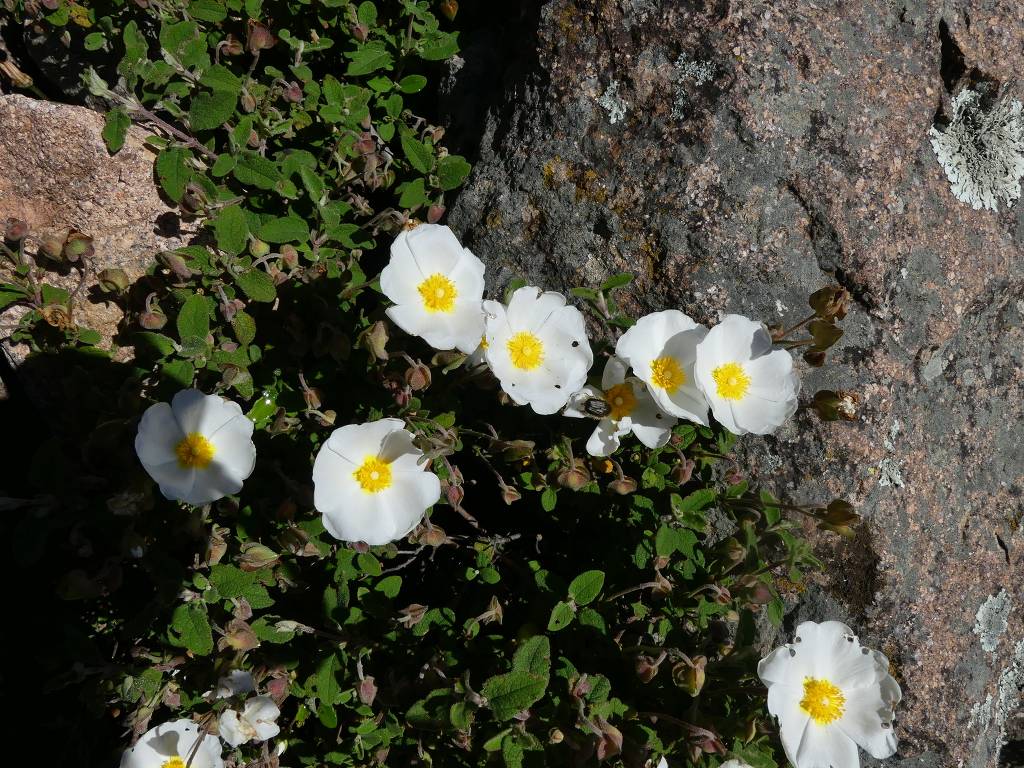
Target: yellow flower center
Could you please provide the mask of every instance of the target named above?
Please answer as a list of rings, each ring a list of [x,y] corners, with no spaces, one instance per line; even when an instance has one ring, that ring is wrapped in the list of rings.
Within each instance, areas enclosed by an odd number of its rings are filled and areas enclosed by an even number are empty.
[[[450,313],[453,309],[458,292],[453,282],[439,272],[431,275],[419,284],[418,291],[422,298],[425,309],[429,312],[439,312]]]
[[[215,454],[215,448],[211,442],[199,433],[194,432],[187,435],[175,448],[175,452],[180,468],[206,469],[212,461]]]
[[[486,350],[489,348],[489,344],[487,340],[486,335],[485,335],[481,337],[480,347],[484,350]]]
[[[631,385],[627,383],[623,383],[610,388],[605,393],[605,399],[611,409],[609,416],[610,419],[617,421],[630,415],[636,405],[636,399]]]
[[[360,467],[356,469],[353,475],[355,479],[365,493],[370,494],[379,492],[389,487],[392,483],[392,474],[389,463],[382,460],[376,456],[367,456]]]
[[[170,758],[161,764],[161,768],[186,768],[186,762],[182,757],[175,755]]]
[[[651,364],[651,384],[665,390],[671,394],[686,382],[686,376],[677,360],[669,356],[665,356],[655,359]]]
[[[826,725],[838,719],[843,715],[845,707],[845,697],[838,687],[826,679],[819,679],[807,677],[803,681],[804,695],[798,706],[809,715],[818,725]]]
[[[733,362],[720,365],[711,372],[717,387],[717,394],[722,398],[730,400],[741,400],[746,394],[752,381],[740,364]]]
[[[510,359],[513,365],[520,370],[532,370],[538,367],[544,359],[544,344],[534,333],[523,331],[512,336],[507,342],[507,348]]]

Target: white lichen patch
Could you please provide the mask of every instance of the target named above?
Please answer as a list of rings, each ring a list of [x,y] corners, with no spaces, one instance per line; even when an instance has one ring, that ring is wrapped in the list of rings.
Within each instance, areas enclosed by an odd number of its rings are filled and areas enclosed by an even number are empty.
[[[983,102],[983,93],[965,88],[952,100],[952,114],[949,124],[943,129],[933,125],[928,134],[935,153],[949,180],[955,197],[977,209],[986,208],[996,212],[1000,198],[1010,207],[1021,195],[1020,179],[1024,176],[1024,120],[1021,102],[1006,97],[996,100],[987,110]]]
[[[1000,676],[996,688],[996,695],[988,694],[983,702],[975,703],[970,712],[969,729],[983,729],[991,723],[995,728],[996,743],[999,747],[1005,742],[1007,722],[1010,716],[1020,705],[1021,690],[1024,686],[1024,639],[1020,639],[1015,645],[1012,657]]]
[[[878,465],[879,478],[878,485],[886,487],[892,487],[903,488],[905,485],[900,466],[892,457],[886,457],[880,461]]]
[[[624,119],[628,110],[628,104],[618,95],[619,82],[612,80],[602,95],[597,101],[599,105],[605,109],[608,114],[609,123],[614,125]]]
[[[712,62],[692,59],[685,53],[679,56],[674,65],[676,91],[671,115],[675,119],[682,119],[686,116],[690,103],[690,98],[686,90],[687,83],[700,87],[712,81],[715,75],[715,67]]]
[[[980,606],[976,614],[976,621],[973,632],[979,636],[982,647],[987,652],[995,651],[998,645],[999,639],[1007,629],[1009,615],[1012,607],[1010,597],[1004,588],[997,595],[991,596]]]

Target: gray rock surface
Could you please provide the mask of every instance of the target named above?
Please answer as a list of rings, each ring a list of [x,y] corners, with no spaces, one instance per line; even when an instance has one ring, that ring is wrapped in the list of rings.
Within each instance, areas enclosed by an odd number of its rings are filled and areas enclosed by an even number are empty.
[[[857,300],[827,369],[805,372],[805,398],[822,388],[854,390],[862,402],[856,422],[822,423],[805,411],[773,438],[742,440],[752,478],[791,498],[810,501],[842,496],[854,501],[866,521],[852,543],[812,533],[827,570],[797,601],[788,620],[842,618],[889,656],[905,694],[898,716],[901,748],[892,765],[985,768],[1016,765],[1021,735],[1021,688],[1024,684],[1024,205],[996,213],[972,210],[955,199],[928,142],[928,130],[957,87],[973,77],[1004,83],[1024,69],[1024,6],[1011,0],[967,2],[801,0],[703,3],[650,0],[549,0],[521,23],[536,27],[536,45],[503,62],[491,46],[464,51],[465,64],[448,79],[453,105],[469,92],[492,100],[476,112],[452,111],[451,135],[476,139],[465,151],[479,156],[473,175],[449,213],[452,226],[489,266],[493,289],[520,275],[554,290],[593,284],[620,270],[639,275],[628,299],[634,312],[677,306],[705,323],[736,311],[771,322],[801,319],[809,292],[832,281],[845,285]]]

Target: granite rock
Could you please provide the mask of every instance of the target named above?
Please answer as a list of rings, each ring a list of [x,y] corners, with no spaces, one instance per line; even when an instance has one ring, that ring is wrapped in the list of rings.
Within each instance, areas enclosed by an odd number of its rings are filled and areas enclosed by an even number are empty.
[[[93,238],[95,254],[86,267],[47,272],[46,281],[75,294],[73,320],[100,333],[103,347],[110,348],[124,313],[120,305],[98,291],[96,276],[103,268],[122,268],[133,282],[144,273],[158,251],[184,246],[194,232],[194,223],[181,223],[177,210],[162,198],[152,172],[155,155],[144,143],[146,132],[132,127],[123,148],[111,157],[102,141],[103,115],[85,108],[0,94],[0,226],[13,216],[29,223],[31,244],[48,235],[63,239],[73,228]],[[4,351],[15,366],[23,362],[28,351],[24,345],[3,344]],[[16,321],[23,309],[15,306],[2,314],[5,325]],[[115,360],[123,361],[132,355],[129,347],[115,349]],[[11,265],[5,261],[0,268],[0,280],[4,280]]]
[[[1024,205],[997,213],[973,210],[956,200],[928,142],[928,130],[959,86],[983,78],[1023,97],[1011,78],[1024,68],[1024,29],[1019,2],[792,0],[788,1],[552,0],[526,7],[518,19],[530,46],[468,48],[446,84],[454,105],[476,92],[484,106],[452,110],[450,132],[476,160],[473,176],[450,210],[451,225],[488,265],[492,290],[518,275],[555,290],[596,283],[621,270],[638,274],[627,301],[634,312],[677,306],[705,323],[735,311],[776,323],[801,319],[809,292],[831,282],[847,286],[856,301],[829,367],[805,371],[805,400],[820,388],[855,390],[861,401],[856,421],[823,423],[806,410],[775,436],[740,441],[751,478],[794,500],[824,500],[839,495],[854,501],[865,520],[853,542],[810,532],[827,569],[793,605],[786,627],[806,618],[847,620],[869,644],[887,652],[905,693],[898,715],[899,752],[887,765],[986,768],[1018,764],[1020,730],[1024,659],[1024,264]]]

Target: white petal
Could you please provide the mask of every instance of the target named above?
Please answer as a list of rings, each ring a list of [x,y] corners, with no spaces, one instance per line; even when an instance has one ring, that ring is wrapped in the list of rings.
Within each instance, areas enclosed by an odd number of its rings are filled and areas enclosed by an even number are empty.
[[[236,669],[231,671],[228,675],[223,676],[219,679],[215,693],[215,698],[222,699],[251,692],[255,690],[255,681],[251,673],[245,670]]]
[[[263,695],[253,697],[247,700],[244,707],[244,718],[255,724],[257,720],[268,721],[274,721],[280,716],[280,711],[278,707],[270,696]]]
[[[218,728],[221,738],[232,747],[237,747],[248,741],[247,734],[243,731],[238,713],[232,709],[228,709],[220,715],[218,723]]]
[[[362,424],[345,425],[331,433],[325,445],[341,457],[353,464],[353,472],[369,456],[377,456],[387,435],[396,430],[404,429],[404,422],[398,419],[388,418]]]
[[[242,482],[250,476],[254,468],[256,451],[252,438],[254,423],[244,415],[239,415],[225,423],[209,439],[215,450],[212,462],[207,471],[215,467],[221,471],[225,477],[230,478],[241,486]]]
[[[314,487],[314,506],[321,514],[333,513],[345,506],[357,504],[362,496],[362,492],[353,476],[359,465],[343,457],[333,449],[329,439],[318,451],[314,464],[312,476]]]
[[[185,436],[175,419],[170,405],[166,403],[156,403],[146,410],[140,422],[135,444],[135,448],[141,462],[145,465],[163,465],[176,460],[175,448]]]
[[[823,727],[811,722],[807,726],[796,754],[796,759],[790,758],[796,768],[859,768],[859,758],[856,744],[840,730],[832,725]]]
[[[583,418],[588,416],[583,410],[586,400],[597,398],[603,400],[603,391],[591,385],[586,385],[581,389],[570,397],[569,401],[563,413],[563,415],[575,418]]]
[[[321,510],[323,523],[327,531],[336,538],[342,541],[354,542],[363,541],[371,545],[384,544],[394,540],[395,524],[392,514],[382,503],[380,493],[372,494],[357,490],[358,495],[333,506],[333,508]]]
[[[423,224],[405,232],[407,245],[423,276],[427,276],[437,273],[446,275],[450,273],[463,255],[464,249],[450,228],[444,225],[432,224]]]
[[[207,395],[195,389],[181,390],[172,399],[171,408],[181,430],[186,434],[197,432],[204,436],[209,437],[228,421],[242,414],[240,406],[236,403],[216,395]]]
[[[393,473],[422,472],[428,465],[419,463],[424,453],[413,444],[414,434],[403,428],[394,430],[385,436],[377,455],[382,460],[389,463]]]
[[[185,501],[191,496],[195,481],[196,470],[191,468],[182,468],[175,458],[172,462],[156,466],[145,466],[146,471],[158,485],[161,493],[167,499],[179,501]]]
[[[265,741],[276,736],[280,733],[280,728],[275,722],[258,722],[255,726],[257,740],[261,741]]]
[[[749,395],[738,401],[713,400],[713,411],[715,418],[734,434],[740,435],[749,433],[763,435],[772,433],[788,420],[796,410],[797,402],[795,398],[789,403],[780,403],[762,399],[754,395]]]
[[[804,735],[810,724],[810,716],[800,708],[799,703],[802,697],[802,685],[792,685],[778,683],[769,685],[767,703],[769,712],[778,719],[780,739],[787,757],[793,765],[797,765],[797,758]],[[762,664],[775,655],[773,654],[763,660]],[[761,669],[759,664],[759,674]]]
[[[201,736],[197,725],[190,720],[181,719],[163,723],[147,731],[132,748],[126,750],[122,756],[121,768],[161,768],[164,762],[175,756],[186,759]],[[196,768],[223,768],[220,743],[215,736],[205,734],[192,765]]]
[[[803,672],[803,676],[827,679],[836,684],[834,678],[837,668],[837,660],[850,651],[856,644],[856,637],[850,627],[838,621],[829,621],[821,622],[805,621],[797,627],[791,647],[795,649],[798,655],[807,665]]]
[[[238,493],[242,489],[243,481],[230,474],[215,462],[204,469],[193,469],[193,484],[191,490],[180,499],[185,502],[194,505],[200,505],[213,502],[225,496]]]
[[[628,364],[616,355],[612,355],[608,360],[603,371],[601,385],[602,389],[606,390],[624,382],[628,368]]]
[[[510,327],[516,331],[526,330],[535,331],[547,323],[551,315],[566,306],[566,299],[562,294],[550,291],[542,291],[536,286],[525,286],[514,291],[507,308],[507,316]]]
[[[887,681],[880,684],[844,692],[846,696],[844,715],[834,724],[873,757],[877,759],[885,759],[894,754],[897,748],[897,740],[892,726],[893,708],[900,698],[898,686],[890,676]]]
[[[448,278],[456,285],[459,299],[474,300],[479,303],[482,298],[485,286],[484,276],[485,272],[485,267],[482,261],[467,249],[463,249],[455,265],[447,274]]]
[[[630,427],[633,433],[646,447],[654,449],[664,446],[670,440],[672,427],[677,423],[677,419],[661,410],[647,392],[642,383],[637,382],[634,386],[634,394],[637,400],[637,404],[630,416]]]
[[[368,544],[384,544],[402,539],[421,522],[427,509],[439,500],[441,494],[440,479],[432,472],[407,473],[396,477],[392,485],[379,494],[381,506],[392,521],[392,529],[385,540],[370,541],[366,540]]]
[[[389,300],[397,304],[406,304],[413,305],[421,302],[422,298],[417,291],[418,286],[426,277],[420,269],[409,247],[409,231],[403,231],[391,245],[389,264],[382,270],[380,277],[381,290]]]
[[[626,433],[629,429],[620,429],[616,423],[610,419],[602,419],[586,443],[586,449],[590,455],[600,457],[611,455],[619,448],[621,436]]]

